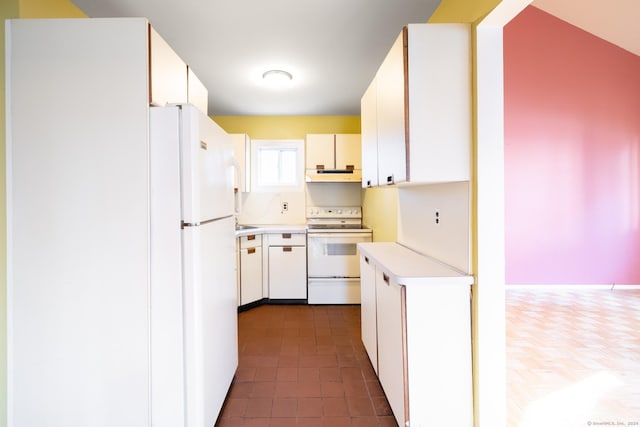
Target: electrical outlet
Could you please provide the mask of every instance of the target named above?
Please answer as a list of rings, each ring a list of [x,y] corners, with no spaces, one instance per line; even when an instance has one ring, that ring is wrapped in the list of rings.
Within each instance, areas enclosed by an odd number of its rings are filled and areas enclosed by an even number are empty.
[[[283,213],[288,211],[288,206],[289,208],[288,202],[281,202],[281,212]]]
[[[438,225],[440,224],[441,217],[439,208],[438,210],[437,208],[435,211],[435,224]]]

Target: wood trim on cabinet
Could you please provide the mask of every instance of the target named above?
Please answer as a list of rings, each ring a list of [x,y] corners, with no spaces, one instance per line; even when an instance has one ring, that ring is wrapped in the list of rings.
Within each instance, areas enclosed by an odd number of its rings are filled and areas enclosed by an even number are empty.
[[[148,105],[151,105],[152,101],[152,45],[152,32],[151,25],[149,22],[147,25],[147,49],[148,55],[147,59],[148,63],[147,77],[148,83]]]
[[[408,27],[406,26],[402,30],[403,38],[403,56],[404,78],[404,110],[405,142],[406,183],[410,181],[410,144],[409,109],[409,77],[408,73],[409,67],[408,60],[409,62],[408,47]]]
[[[410,417],[409,404],[409,384],[408,367],[407,326],[406,303],[406,286],[400,285],[401,299],[401,310],[402,332],[402,351],[404,387],[404,417],[405,425],[410,425],[409,415]]]

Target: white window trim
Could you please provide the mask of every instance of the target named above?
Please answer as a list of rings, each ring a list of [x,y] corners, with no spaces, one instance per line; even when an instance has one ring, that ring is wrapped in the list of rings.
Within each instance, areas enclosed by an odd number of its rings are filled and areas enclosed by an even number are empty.
[[[304,140],[265,140],[251,139],[251,190],[257,192],[285,192],[304,191]],[[266,147],[271,148],[292,149],[296,151],[296,183],[293,185],[261,185],[259,181],[260,173],[259,175],[260,159],[259,150]]]

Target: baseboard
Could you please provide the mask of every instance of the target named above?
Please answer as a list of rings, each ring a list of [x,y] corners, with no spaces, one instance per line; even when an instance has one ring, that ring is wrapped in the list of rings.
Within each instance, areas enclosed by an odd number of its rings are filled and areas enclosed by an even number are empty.
[[[509,290],[537,290],[544,291],[555,290],[559,291],[588,290],[636,290],[640,289],[640,284],[538,284],[540,285],[532,284],[506,284],[505,288]]]

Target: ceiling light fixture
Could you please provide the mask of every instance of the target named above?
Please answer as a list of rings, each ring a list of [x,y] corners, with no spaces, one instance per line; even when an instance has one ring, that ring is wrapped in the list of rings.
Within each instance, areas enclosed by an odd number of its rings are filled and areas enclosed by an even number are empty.
[[[276,69],[272,69],[274,70],[269,70],[263,73],[262,77],[265,82],[276,85],[281,85],[289,83],[293,78],[292,74],[284,70]]]

